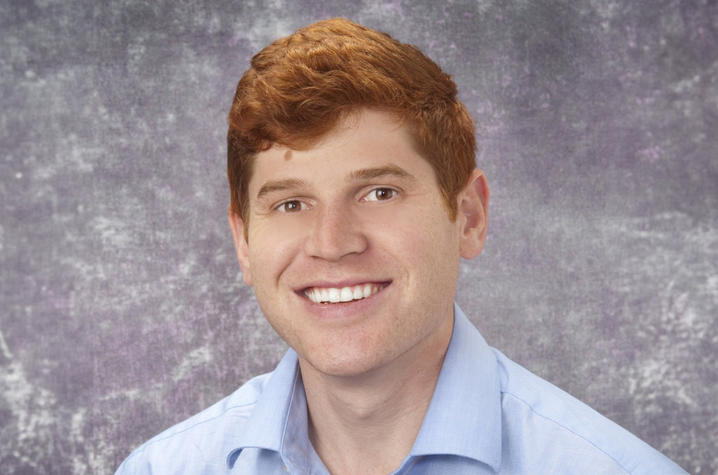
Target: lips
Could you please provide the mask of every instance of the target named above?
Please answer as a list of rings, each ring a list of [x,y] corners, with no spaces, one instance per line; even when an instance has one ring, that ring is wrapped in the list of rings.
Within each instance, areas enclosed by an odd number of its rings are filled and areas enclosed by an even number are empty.
[[[354,285],[337,287],[323,286],[315,286],[309,287],[303,290],[303,294],[313,303],[329,303],[333,304],[361,300],[370,297],[385,288],[389,283],[388,282],[378,283],[369,282]]]

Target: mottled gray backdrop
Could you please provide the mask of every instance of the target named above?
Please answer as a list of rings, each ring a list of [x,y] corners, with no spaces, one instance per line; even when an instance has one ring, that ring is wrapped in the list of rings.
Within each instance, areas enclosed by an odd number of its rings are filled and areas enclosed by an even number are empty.
[[[108,474],[139,443],[230,393],[251,376],[271,369],[286,349],[262,318],[250,289],[242,285],[226,221],[225,145],[226,117],[236,83],[253,53],[274,39],[317,19],[342,15],[418,45],[452,74],[478,126],[482,148],[478,160],[492,186],[489,238],[482,257],[462,264],[458,300],[494,347],[598,409],[695,473],[718,473],[718,329],[718,7],[715,0],[693,1],[377,1],[276,0],[265,2],[0,0],[0,468],[3,473]]]

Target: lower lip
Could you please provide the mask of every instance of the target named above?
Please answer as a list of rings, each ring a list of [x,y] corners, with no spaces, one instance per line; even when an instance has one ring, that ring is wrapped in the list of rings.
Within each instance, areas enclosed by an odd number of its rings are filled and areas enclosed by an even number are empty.
[[[310,312],[320,319],[333,320],[344,320],[359,316],[366,313],[374,304],[378,303],[387,292],[392,283],[387,283],[382,289],[368,297],[362,299],[336,303],[316,303],[311,301],[301,292],[300,296]]]

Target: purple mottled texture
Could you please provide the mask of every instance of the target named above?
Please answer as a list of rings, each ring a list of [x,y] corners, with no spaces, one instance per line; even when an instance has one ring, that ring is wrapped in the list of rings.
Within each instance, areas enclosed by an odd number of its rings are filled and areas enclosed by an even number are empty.
[[[582,399],[697,474],[718,473],[718,330],[715,321],[718,310],[718,6],[715,1],[390,1],[277,0],[270,2],[7,0],[0,3],[0,466],[3,473],[76,474],[110,473],[135,445],[233,391],[251,376],[270,369],[286,348],[262,317],[250,289],[242,285],[226,220],[225,144],[226,116],[236,83],[253,53],[275,38],[322,17],[345,16],[419,46],[452,74],[477,124],[481,149],[478,159],[492,186],[489,239],[482,257],[462,264],[457,299],[491,343],[525,366]]]

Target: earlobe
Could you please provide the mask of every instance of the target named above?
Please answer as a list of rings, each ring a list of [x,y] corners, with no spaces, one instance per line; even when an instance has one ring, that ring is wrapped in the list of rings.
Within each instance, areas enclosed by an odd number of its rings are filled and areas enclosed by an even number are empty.
[[[233,212],[231,207],[228,212],[228,218],[233,237],[236,252],[243,278],[243,282],[251,287],[252,283],[251,268],[250,264],[248,244],[244,228],[244,223],[241,217]]]
[[[460,253],[462,257],[469,259],[476,257],[481,253],[486,239],[489,200],[490,194],[486,179],[482,171],[477,168],[472,173],[468,183],[458,196],[457,219],[460,224]]]

